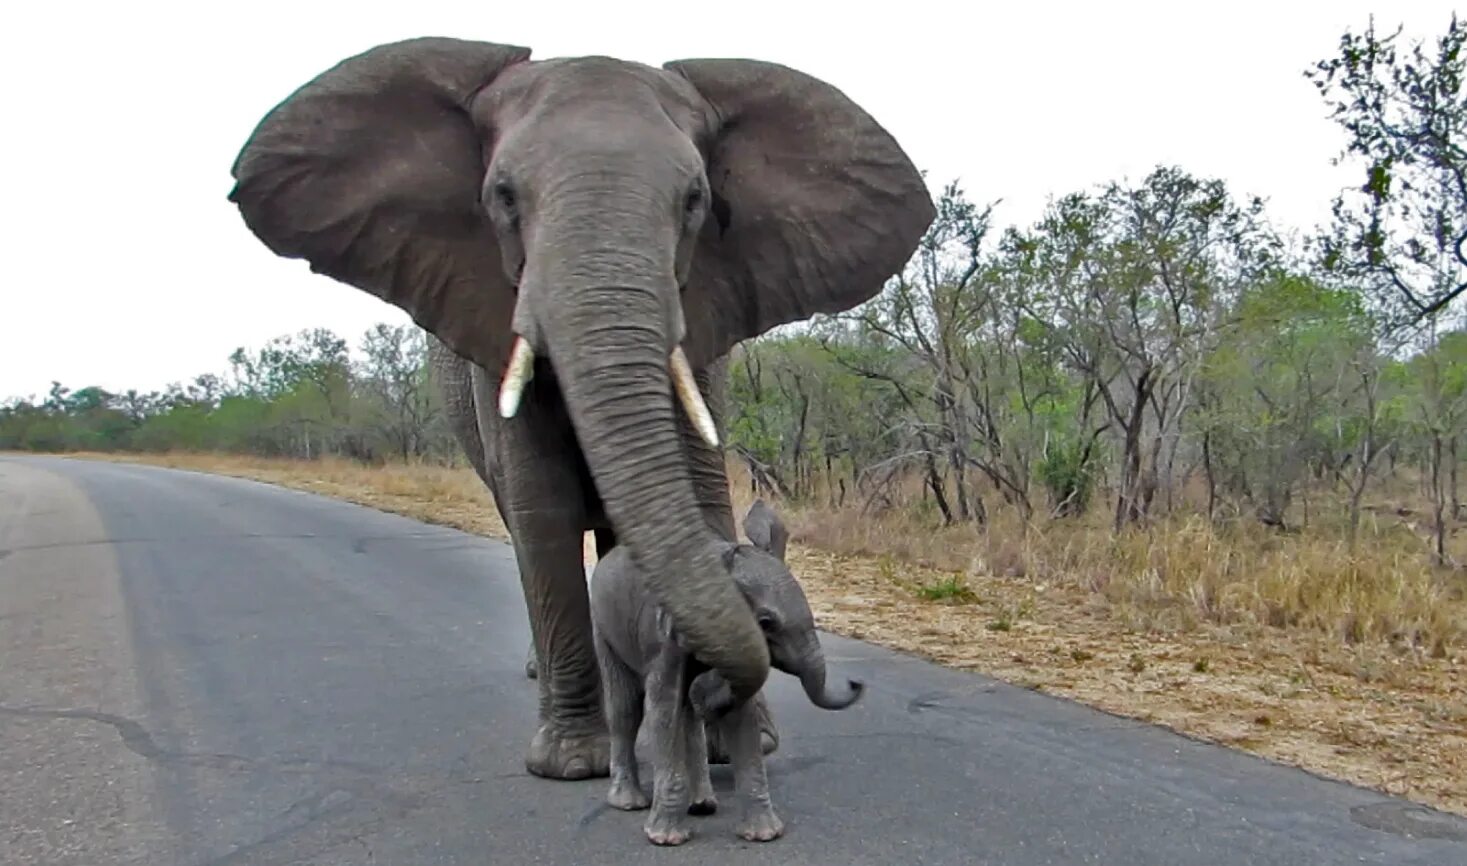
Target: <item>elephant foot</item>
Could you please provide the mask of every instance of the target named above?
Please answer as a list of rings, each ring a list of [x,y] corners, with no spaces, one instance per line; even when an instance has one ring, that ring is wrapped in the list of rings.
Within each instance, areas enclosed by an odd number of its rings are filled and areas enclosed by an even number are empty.
[[[691,837],[691,832],[675,816],[663,816],[654,814],[650,816],[644,827],[644,831],[649,841],[656,845],[665,846],[676,846],[687,842]]]
[[[607,802],[614,808],[625,811],[636,811],[646,809],[650,806],[650,799],[633,780],[621,779],[613,782],[607,796]]]
[[[609,736],[605,731],[586,734],[567,734],[547,723],[541,725],[532,741],[526,761],[526,767],[531,774],[545,778],[561,780],[578,780],[609,776]]]
[[[784,834],[784,822],[770,809],[764,809],[753,814],[744,821],[737,829],[737,834],[745,840],[762,842],[775,840]]]

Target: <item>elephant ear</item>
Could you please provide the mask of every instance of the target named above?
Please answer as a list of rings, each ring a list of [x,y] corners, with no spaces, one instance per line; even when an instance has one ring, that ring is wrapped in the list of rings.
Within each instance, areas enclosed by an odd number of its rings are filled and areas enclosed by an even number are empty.
[[[751,544],[784,561],[789,533],[781,518],[761,497],[755,501],[746,515],[743,524],[744,531]]]
[[[382,45],[345,60],[308,82],[267,114],[245,144],[231,171],[236,183],[228,198],[238,205],[248,227],[277,255],[308,260],[311,270],[351,285],[401,308],[456,353],[491,369],[504,362],[512,300],[492,228],[479,203],[487,142],[470,117],[469,101],[508,65],[528,59],[529,48],[441,38],[423,38]]]
[[[683,305],[688,330],[686,346],[691,363],[700,368],[741,341],[784,323],[847,310],[875,296],[888,279],[906,264],[936,213],[923,178],[896,140],[863,109],[830,84],[779,64],[742,59],[701,59],[670,62],[663,67],[684,77],[708,104],[710,128],[703,146],[714,201],[697,247]]]

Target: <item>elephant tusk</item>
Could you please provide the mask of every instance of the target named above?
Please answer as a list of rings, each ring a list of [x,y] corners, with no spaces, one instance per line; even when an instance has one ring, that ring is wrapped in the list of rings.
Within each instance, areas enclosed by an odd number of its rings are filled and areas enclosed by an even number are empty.
[[[681,347],[676,346],[670,356],[670,368],[675,390],[690,419],[702,438],[710,447],[719,448],[717,429],[712,417],[699,391],[687,358]]]
[[[522,336],[516,335],[499,393],[499,410],[501,417],[508,419],[516,414],[522,394],[533,373],[534,351]]]

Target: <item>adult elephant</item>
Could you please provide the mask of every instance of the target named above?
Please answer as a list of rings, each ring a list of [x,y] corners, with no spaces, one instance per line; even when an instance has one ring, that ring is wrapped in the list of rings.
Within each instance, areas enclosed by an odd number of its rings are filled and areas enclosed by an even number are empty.
[[[600,548],[623,543],[696,656],[724,677],[736,701],[755,698],[769,671],[767,644],[722,555],[736,538],[715,414],[724,357],[734,344],[783,323],[849,308],[873,296],[910,256],[935,213],[923,180],[892,136],[835,87],[784,66],[749,60],[683,60],[658,68],[599,56],[531,61],[528,48],[440,37],[385,44],[340,62],[300,88],[264,116],[235,161],[231,196],[249,227],[271,250],[404,309],[457,358],[468,375],[446,390],[460,433],[511,532],[540,666],[540,722],[528,749],[527,768],[539,776],[568,779],[607,774],[608,754],[581,553],[583,532],[595,530]]]

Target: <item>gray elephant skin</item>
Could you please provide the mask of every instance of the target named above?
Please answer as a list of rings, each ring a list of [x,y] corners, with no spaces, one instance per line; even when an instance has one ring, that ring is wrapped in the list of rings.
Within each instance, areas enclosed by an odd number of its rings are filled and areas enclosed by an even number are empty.
[[[721,553],[736,537],[721,446],[726,355],[734,345],[775,326],[853,307],[871,298],[907,262],[936,213],[922,177],[890,134],[837,88],[783,65],[744,59],[692,59],[651,66],[599,56],[531,61],[528,47],[433,37],[379,45],[330,67],[266,112],[234,162],[232,200],[248,228],[272,251],[399,307],[435,338],[434,361],[459,441],[490,491],[511,535],[539,662],[539,724],[528,745],[527,769],[546,778],[575,779],[608,774],[608,749],[580,539],[591,530],[601,552],[623,545],[692,652],[720,674],[737,703],[757,695],[769,672],[768,646]]]
[[[685,650],[678,631],[650,593],[647,580],[622,547],[615,547],[599,561],[592,576],[590,594],[595,648],[601,671],[610,735],[610,805],[625,810],[650,809],[643,831],[654,845],[679,845],[691,837],[686,815],[711,815],[718,806],[709,775],[704,723],[688,699],[693,679],[704,674],[703,666]],[[825,658],[806,596],[783,560],[785,532],[779,517],[761,500],[752,505],[744,527],[753,544],[727,544],[721,554],[764,635],[773,667],[799,678],[808,698],[821,709],[847,709],[861,696],[863,684],[851,679],[842,690],[828,686]],[[736,790],[744,802],[744,814],[737,832],[748,841],[769,841],[781,836],[784,828],[771,803],[760,740],[760,722],[753,700],[730,708],[712,724],[723,731],[731,752]],[[645,721],[654,779],[651,801],[641,787],[634,743]]]

